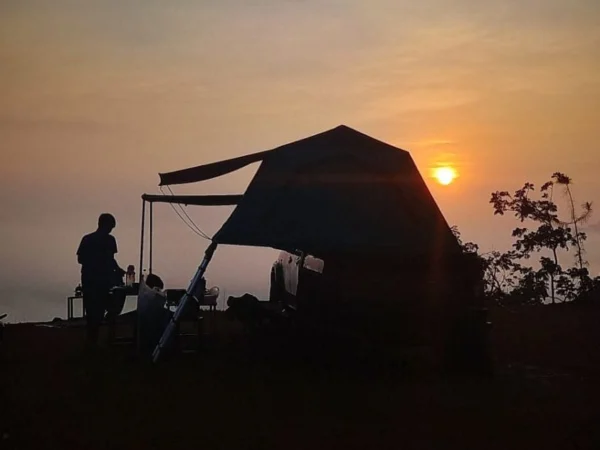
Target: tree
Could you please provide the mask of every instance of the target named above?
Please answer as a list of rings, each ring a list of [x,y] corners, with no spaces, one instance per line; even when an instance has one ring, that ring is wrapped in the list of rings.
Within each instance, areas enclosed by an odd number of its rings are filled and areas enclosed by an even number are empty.
[[[520,227],[514,229],[512,235],[516,239],[513,245],[515,252],[512,257],[522,260],[528,260],[534,255],[539,256],[539,270],[521,270],[522,275],[519,286],[516,292],[521,295],[529,295],[533,298],[549,297],[552,303],[572,300],[591,287],[591,282],[584,258],[584,243],[587,237],[584,233],[580,232],[578,225],[589,219],[592,212],[591,202],[584,203],[584,211],[580,214],[576,213],[571,187],[572,179],[557,171],[549,181],[540,187],[539,198],[533,198],[536,189],[532,183],[525,183],[523,187],[511,194],[506,191],[499,191],[492,193],[490,202],[493,206],[495,215],[503,215],[511,212],[523,223],[533,224],[534,228]],[[569,201],[570,213],[570,220],[560,220],[558,213],[558,208],[553,198],[555,184],[562,186]],[[577,266],[564,270],[560,263],[559,252],[568,250],[575,248]],[[544,279],[549,292],[545,295],[541,285]]]
[[[576,252],[575,256],[578,267],[578,275],[582,283],[586,283],[586,277],[589,278],[589,273],[587,270],[588,263],[584,259],[585,250],[583,244],[587,237],[587,235],[579,230],[579,225],[587,222],[591,216],[592,212],[592,202],[586,202],[582,204],[582,212],[578,214],[576,211],[574,197],[571,189],[572,179],[563,173],[556,172],[552,175],[552,179],[555,184],[563,186],[565,196],[567,197],[569,210],[569,220],[559,222],[564,226],[573,226],[575,232]]]
[[[600,290],[600,276],[594,279],[590,278],[586,260],[584,244],[588,236],[580,230],[580,225],[586,222],[592,214],[592,205],[589,201],[582,205],[582,211],[578,213],[575,207],[575,202],[572,190],[572,179],[558,171],[537,192],[533,183],[526,183],[512,194],[507,191],[497,191],[492,193],[490,201],[493,207],[495,215],[513,214],[524,226],[515,228],[511,234],[515,239],[512,250],[505,252],[494,251],[480,255],[477,244],[463,241],[457,228],[453,226],[453,231],[464,251],[477,254],[484,268],[484,287],[486,295],[498,303],[509,304],[539,304],[548,302],[569,301],[589,297],[591,292]],[[567,202],[569,213],[567,220],[560,220],[558,207],[554,200],[554,190],[557,185],[561,187]],[[561,254],[575,250],[575,265],[571,267],[561,265]],[[536,259],[535,268],[526,262]]]

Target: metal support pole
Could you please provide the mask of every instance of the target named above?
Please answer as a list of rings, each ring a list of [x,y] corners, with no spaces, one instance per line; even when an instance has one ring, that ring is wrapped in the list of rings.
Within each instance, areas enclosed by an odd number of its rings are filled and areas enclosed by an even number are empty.
[[[149,214],[150,212],[149,233],[149,274],[153,274],[153,202],[150,202],[149,207],[150,205]]]
[[[144,242],[145,219],[145,210],[146,202],[143,198],[142,201],[142,211],[141,226],[141,230],[140,257],[140,264],[138,269],[139,271],[139,282],[141,283],[142,279],[143,267]]]
[[[162,336],[153,353],[152,358],[154,363],[157,363],[161,356],[163,350],[166,348],[170,341],[188,301],[192,299],[198,302],[200,301],[196,296],[196,292],[199,286],[201,285],[204,274],[218,244],[213,240],[205,252],[205,255],[199,267],[186,292],[181,299],[173,316],[164,331]]]

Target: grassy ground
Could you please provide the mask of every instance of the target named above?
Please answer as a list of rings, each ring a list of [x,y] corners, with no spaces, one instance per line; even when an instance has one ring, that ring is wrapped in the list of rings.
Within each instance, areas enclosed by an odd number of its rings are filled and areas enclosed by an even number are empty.
[[[107,348],[93,358],[82,357],[83,337],[82,328],[51,328],[31,324],[6,327],[4,346],[0,353],[2,397],[0,431],[6,433],[0,444],[0,449],[97,448],[151,449],[156,448],[250,449],[538,449],[600,449],[600,372],[599,309],[550,308],[541,310],[495,311],[492,339],[496,357],[496,376],[490,380],[450,379],[433,376],[404,376],[382,372],[376,374],[339,364],[319,364],[253,351],[243,341],[238,329],[220,318],[216,340],[201,355],[185,354],[154,367],[132,359],[129,347]]]

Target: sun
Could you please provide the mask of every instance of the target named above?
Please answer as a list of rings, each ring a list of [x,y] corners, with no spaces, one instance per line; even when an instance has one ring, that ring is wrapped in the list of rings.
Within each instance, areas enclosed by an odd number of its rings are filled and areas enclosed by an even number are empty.
[[[444,185],[448,185],[452,183],[457,177],[457,173],[455,169],[451,167],[445,166],[443,167],[439,167],[433,170],[433,174],[436,179],[440,184]]]

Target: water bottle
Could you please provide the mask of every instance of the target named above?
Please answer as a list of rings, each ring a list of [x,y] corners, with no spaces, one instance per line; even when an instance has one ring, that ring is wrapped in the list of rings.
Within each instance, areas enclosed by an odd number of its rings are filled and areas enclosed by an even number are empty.
[[[129,265],[127,268],[126,277],[126,285],[132,287],[135,282],[135,269],[133,265]]]

